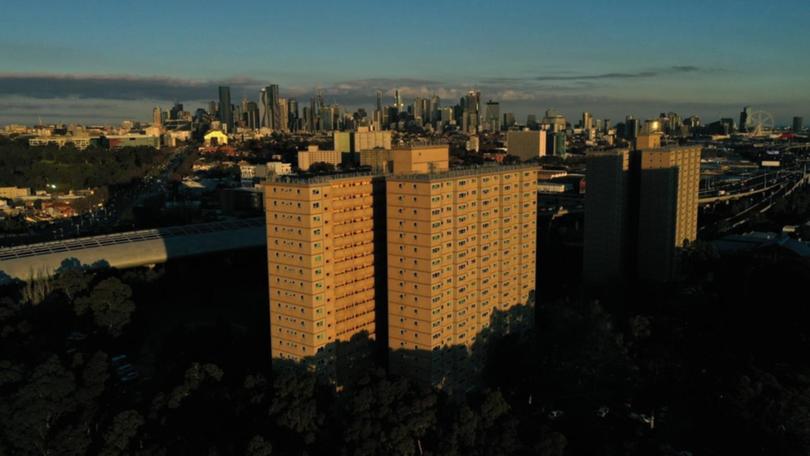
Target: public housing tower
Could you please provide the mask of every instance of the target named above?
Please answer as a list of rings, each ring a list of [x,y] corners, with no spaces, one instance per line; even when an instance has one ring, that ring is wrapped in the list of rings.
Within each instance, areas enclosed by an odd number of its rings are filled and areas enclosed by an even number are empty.
[[[448,378],[465,378],[464,357],[483,329],[489,326],[493,313],[506,313],[515,306],[529,304],[535,288],[537,167],[531,166],[488,166],[470,169],[416,173],[408,166],[405,172],[385,176],[339,175],[310,178],[280,178],[266,186],[271,349],[273,359],[305,364],[338,379],[351,377],[354,361],[368,355],[371,346],[351,342],[373,339],[391,350],[390,369],[425,383],[440,385],[451,383]]]
[[[618,149],[588,153],[588,160],[585,228],[584,275],[590,284],[609,284],[618,280],[635,278],[665,283],[673,278],[678,268],[678,249],[697,238],[697,223],[701,146],[677,146],[659,147],[660,139],[640,136],[635,150]]]
[[[284,178],[267,184],[265,189],[270,303],[271,353],[274,360],[286,360],[296,363],[303,362],[333,378],[345,378],[352,373],[339,371],[350,367],[336,363],[339,358],[347,359],[366,356],[365,347],[351,343],[352,337],[359,334],[368,339],[375,338],[375,276],[374,183],[371,176]]]
[[[469,349],[497,311],[506,312],[518,305],[527,305],[535,289],[535,275],[537,196],[536,192],[537,168],[524,166],[510,167],[503,166],[429,174],[390,177],[386,182],[388,262],[388,344],[391,351],[390,366],[392,371],[413,377],[424,383],[439,385],[453,383],[475,373],[464,371],[472,367],[467,360],[468,350],[451,350],[460,347]]]

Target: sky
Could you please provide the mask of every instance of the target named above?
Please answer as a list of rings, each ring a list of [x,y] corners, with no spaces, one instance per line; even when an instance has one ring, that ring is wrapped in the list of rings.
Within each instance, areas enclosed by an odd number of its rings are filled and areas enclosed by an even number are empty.
[[[376,89],[384,90],[389,104],[397,87],[408,103],[416,96],[440,95],[443,106],[452,105],[469,89],[481,90],[482,99],[501,101],[501,112],[514,112],[520,121],[553,108],[574,120],[587,110],[597,118],[623,119],[626,114],[645,119],[671,110],[685,116],[698,115],[706,122],[737,115],[744,105],[772,113],[778,124],[787,124],[795,114],[810,120],[810,4],[805,0],[682,0],[674,2],[623,0],[581,0],[574,2],[535,0],[488,1],[410,0],[406,2],[311,0],[306,1],[108,0],[56,1],[4,0],[0,20],[0,124],[48,122],[119,122],[124,119],[149,120],[153,106],[167,107],[179,100],[191,111],[217,97],[217,85],[230,85],[232,100],[257,99],[260,86],[279,83],[281,95],[307,102],[317,88],[324,91],[326,100],[350,108],[371,107]]]

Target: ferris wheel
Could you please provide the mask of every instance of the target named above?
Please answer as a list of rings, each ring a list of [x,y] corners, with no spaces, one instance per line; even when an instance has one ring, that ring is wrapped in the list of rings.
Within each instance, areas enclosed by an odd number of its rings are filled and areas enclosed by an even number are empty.
[[[774,120],[772,115],[764,111],[754,111],[748,118],[745,126],[747,133],[751,136],[762,136],[770,132],[774,129]]]

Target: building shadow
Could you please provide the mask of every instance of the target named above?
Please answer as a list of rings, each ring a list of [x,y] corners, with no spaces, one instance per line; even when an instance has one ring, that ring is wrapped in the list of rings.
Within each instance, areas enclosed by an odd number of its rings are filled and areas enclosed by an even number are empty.
[[[404,377],[423,387],[436,387],[452,395],[478,390],[484,386],[484,371],[496,343],[506,336],[526,333],[536,327],[533,293],[528,302],[505,310],[493,310],[490,314],[488,323],[478,333],[470,345],[446,345],[429,350],[400,348],[392,349],[387,348],[387,340],[365,332],[357,333],[349,341],[336,341],[326,345],[317,355],[305,357],[298,361],[278,358],[271,359],[273,371],[284,370],[305,371],[313,374],[323,383],[333,384],[339,389],[353,387],[373,369],[384,368],[394,377]],[[387,353],[387,362],[379,357],[380,352]]]

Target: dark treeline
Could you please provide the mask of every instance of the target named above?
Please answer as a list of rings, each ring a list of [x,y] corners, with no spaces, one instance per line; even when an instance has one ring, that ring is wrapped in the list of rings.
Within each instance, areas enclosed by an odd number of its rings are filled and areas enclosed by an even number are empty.
[[[134,179],[142,177],[159,161],[160,152],[152,147],[128,147],[113,151],[94,147],[78,150],[69,145],[62,148],[55,146],[30,147],[24,142],[0,138],[0,186],[12,186],[45,189],[48,184],[56,185],[58,191],[106,186],[129,183]]]
[[[810,336],[810,316],[802,290],[810,278],[810,264],[777,250],[721,259],[710,248],[699,245],[688,251],[689,280],[670,287],[638,287],[610,292],[600,301],[573,293],[538,305],[536,330],[500,338],[487,350],[481,390],[461,397],[422,387],[373,367],[358,374],[359,381],[339,391],[310,374],[289,369],[269,370],[267,297],[263,252],[247,252],[168,264],[157,269],[82,271],[70,268],[51,280],[5,288],[0,302],[0,454],[59,454],[438,455],[645,455],[808,454],[810,450],[810,360],[806,355]],[[138,374],[135,378],[112,359],[124,353]]]

